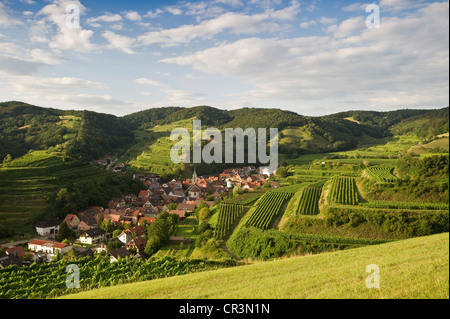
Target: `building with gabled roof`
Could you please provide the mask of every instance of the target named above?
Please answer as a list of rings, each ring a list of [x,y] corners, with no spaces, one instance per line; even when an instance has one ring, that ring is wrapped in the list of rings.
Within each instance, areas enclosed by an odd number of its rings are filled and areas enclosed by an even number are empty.
[[[79,237],[79,241],[82,243],[87,244],[94,244],[99,243],[105,240],[106,238],[106,234],[104,230],[100,228],[93,228],[82,232]]]

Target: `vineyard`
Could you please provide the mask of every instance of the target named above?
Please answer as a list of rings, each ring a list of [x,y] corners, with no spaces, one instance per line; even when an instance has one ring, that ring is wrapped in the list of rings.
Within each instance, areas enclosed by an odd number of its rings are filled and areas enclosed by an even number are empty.
[[[298,213],[302,215],[314,215],[318,213],[319,211],[319,199],[322,191],[322,187],[318,187],[310,186],[304,189],[301,195],[299,202],[298,209]]]
[[[343,176],[339,177],[336,176],[332,178],[332,186],[330,191],[330,195],[331,202],[338,204],[350,205],[354,205],[358,204],[358,197],[356,184],[354,178],[352,177]]]
[[[394,183],[397,178],[397,177],[392,174],[394,167],[392,166],[382,165],[378,165],[380,166],[373,166],[366,169],[366,171],[367,175],[373,179],[378,182],[385,183]]]
[[[244,207],[241,205],[235,204],[223,203],[219,205],[218,220],[217,225],[215,231],[215,237],[218,239],[223,239],[227,233],[239,218],[243,215],[244,211]]]
[[[115,263],[110,263],[108,258],[97,257],[97,258],[86,257],[72,262],[64,261],[44,265],[33,264],[29,267],[20,268],[13,266],[0,270],[0,299],[38,299],[51,298],[70,293],[132,282],[156,279],[206,270],[216,269],[220,266],[226,266],[217,262],[201,260],[182,260],[169,257],[158,259],[151,258],[145,261],[141,259],[122,259]],[[69,274],[65,272],[68,264],[75,264],[79,267],[80,289],[67,289],[66,280]]]
[[[286,200],[290,199],[293,195],[293,193],[273,192],[269,192],[262,196],[255,210],[247,221],[245,226],[251,226],[262,229],[268,229],[270,226],[273,219],[281,210]]]

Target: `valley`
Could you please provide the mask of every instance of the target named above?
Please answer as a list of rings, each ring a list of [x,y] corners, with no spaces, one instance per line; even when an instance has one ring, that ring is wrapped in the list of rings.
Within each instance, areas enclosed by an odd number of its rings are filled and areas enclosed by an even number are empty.
[[[204,218],[198,208],[175,224],[171,237],[188,239],[189,243],[162,242],[157,249],[146,249],[150,272],[161,259],[172,263],[175,270],[142,277],[119,275],[120,271],[109,268],[117,277],[108,281],[101,275],[94,281],[86,282],[79,292],[144,280],[150,280],[135,285],[159,285],[157,278],[183,274],[197,278],[217,272],[217,276],[264,267],[285,261],[286,273],[298,261],[302,263],[315,255],[325,259],[336,255],[335,262],[347,268],[346,254],[355,253],[362,263],[370,264],[365,252],[381,250],[390,245],[406,245],[411,240],[430,242],[449,231],[448,174],[448,108],[437,110],[407,110],[383,113],[371,112],[346,112],[319,118],[310,118],[274,109],[261,110],[261,117],[248,117],[257,113],[255,109],[244,109],[228,112],[209,107],[196,107],[189,109],[153,109],[121,118],[93,113],[51,111],[59,114],[44,125],[63,128],[60,137],[32,150],[28,143],[41,140],[39,134],[30,139],[23,132],[34,130],[33,122],[28,123],[27,116],[16,117],[16,130],[3,131],[3,142],[8,150],[0,168],[0,241],[34,238],[36,221],[78,213],[93,205],[107,208],[112,199],[151,190],[150,184],[144,185],[133,177],[140,174],[158,176],[161,184],[172,182],[192,184],[194,171],[205,184],[198,200],[215,197],[206,191],[209,181],[216,179],[226,185],[225,172],[241,172],[242,167],[251,164],[174,164],[170,158],[170,149],[176,143],[170,140],[171,130],[180,127],[192,132],[192,119],[201,119],[205,127],[215,126],[222,130],[227,127],[279,127],[279,169],[264,184],[252,185],[257,172],[228,177],[232,186],[221,196],[216,198]],[[341,295],[345,298],[403,298],[426,296],[446,297],[441,286],[433,295],[432,288],[423,277],[419,294],[410,293],[410,288],[384,290],[381,294],[359,291]],[[310,290],[316,283],[307,282],[303,288],[305,295],[287,293],[293,289],[287,284],[275,295],[261,294],[263,298],[325,297],[325,293]],[[443,278],[448,255],[438,248],[433,260],[438,264],[436,274]],[[58,282],[48,282],[48,298],[69,294]],[[16,115],[28,109],[14,104],[0,104],[5,115],[8,109]],[[135,288],[123,288],[127,295],[109,290],[115,296],[135,298]],[[221,293],[204,296],[210,298],[232,296],[227,290],[228,280]],[[11,139],[21,141],[18,145],[29,148],[26,153],[8,144]],[[26,267],[17,274],[26,280],[35,270]],[[109,165],[92,165],[93,160],[109,157]],[[26,295],[43,299],[45,290],[37,290]],[[139,267],[124,258],[119,267]],[[11,288],[1,292],[4,296],[19,297]],[[89,270],[91,260],[82,258],[78,261]],[[118,164],[124,167],[116,172],[104,168]],[[124,223],[113,227],[116,237],[124,227]],[[152,238],[152,228],[146,225],[146,238]],[[171,298],[177,296],[168,290],[160,296]],[[243,297],[256,291],[243,288]],[[414,274],[413,260],[405,260]],[[63,265],[70,261],[64,257],[56,263]],[[177,272],[178,262],[183,262],[183,272]],[[120,129],[113,134],[110,126],[119,125]],[[49,111],[32,107],[32,113]],[[190,269],[206,273],[189,275]],[[202,259],[207,266],[193,266]],[[167,201],[160,209],[170,211]],[[108,257],[98,255],[97,263]],[[103,291],[91,290],[103,297]],[[334,297],[331,287],[326,293]],[[13,119],[3,116],[5,123]],[[103,145],[102,139],[111,139]],[[188,194],[188,185],[182,191]],[[322,285],[330,279],[323,278]],[[54,278],[62,278],[59,272]]]

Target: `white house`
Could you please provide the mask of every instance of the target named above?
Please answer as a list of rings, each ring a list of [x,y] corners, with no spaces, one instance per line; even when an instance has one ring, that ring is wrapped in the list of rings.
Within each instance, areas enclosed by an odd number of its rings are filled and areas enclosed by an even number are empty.
[[[43,252],[47,254],[54,254],[58,252],[62,254],[66,253],[70,247],[69,245],[62,243],[43,240],[35,239],[29,242],[28,243],[28,247],[31,251],[38,252]]]
[[[117,237],[122,243],[126,244],[131,240],[133,236],[132,231],[128,229],[128,230],[121,231],[123,232]]]
[[[42,236],[55,235],[58,233],[61,222],[61,221],[56,219],[54,220],[50,220],[37,222],[36,225],[36,232],[40,235]]]
[[[105,240],[106,236],[105,231],[99,228],[93,228],[83,232],[79,237],[79,241],[82,243],[87,244],[95,244]]]

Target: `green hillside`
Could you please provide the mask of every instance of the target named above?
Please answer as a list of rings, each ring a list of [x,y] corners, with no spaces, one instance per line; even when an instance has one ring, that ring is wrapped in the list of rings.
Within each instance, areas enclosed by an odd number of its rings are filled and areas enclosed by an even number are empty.
[[[449,233],[435,235],[405,240],[343,251],[298,257],[210,271],[111,287],[70,295],[62,298],[97,299],[129,298],[140,299],[196,299],[205,298],[218,299],[222,298],[231,299],[236,298],[243,299],[316,298],[335,299],[372,298],[403,298],[407,299],[416,298],[449,299]],[[366,266],[376,264],[380,271],[380,288],[367,289],[366,280],[369,275],[366,271]]]

